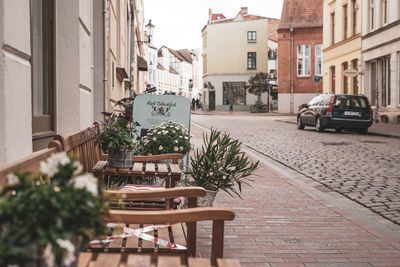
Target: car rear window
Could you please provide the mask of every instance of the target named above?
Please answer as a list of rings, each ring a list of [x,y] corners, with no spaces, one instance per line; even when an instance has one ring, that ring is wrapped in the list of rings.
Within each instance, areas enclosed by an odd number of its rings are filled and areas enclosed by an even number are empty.
[[[337,96],[335,97],[334,106],[336,106],[345,108],[364,109],[368,107],[366,99],[364,97],[354,96]]]

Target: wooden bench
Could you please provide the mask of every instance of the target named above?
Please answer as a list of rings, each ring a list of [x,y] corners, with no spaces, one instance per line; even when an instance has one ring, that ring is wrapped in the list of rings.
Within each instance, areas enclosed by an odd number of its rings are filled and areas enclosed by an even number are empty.
[[[179,257],[169,256],[161,256],[157,258],[156,266],[151,263],[151,257],[147,255],[137,255],[131,254],[124,258],[121,254],[112,254],[98,253],[84,252],[79,255],[78,267],[89,267],[93,266],[100,267],[151,267],[149,266],[158,267],[165,267],[182,266]],[[199,258],[189,258],[187,266],[190,267],[210,267],[211,263],[209,259]],[[236,260],[228,259],[217,259],[217,267],[240,267],[240,263]]]

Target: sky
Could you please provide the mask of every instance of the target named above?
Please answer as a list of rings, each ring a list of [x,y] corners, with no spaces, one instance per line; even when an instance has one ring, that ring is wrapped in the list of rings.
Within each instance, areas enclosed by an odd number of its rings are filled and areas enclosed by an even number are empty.
[[[280,19],[283,0],[143,0],[144,6],[145,24],[147,24],[150,18],[155,27],[152,39],[153,44],[158,48],[163,45],[176,50],[187,48],[192,49],[200,48],[202,44],[201,31],[207,22],[209,8],[211,8],[213,13],[221,13],[227,18],[232,18],[239,12],[241,7],[248,7],[248,14],[257,15]]]

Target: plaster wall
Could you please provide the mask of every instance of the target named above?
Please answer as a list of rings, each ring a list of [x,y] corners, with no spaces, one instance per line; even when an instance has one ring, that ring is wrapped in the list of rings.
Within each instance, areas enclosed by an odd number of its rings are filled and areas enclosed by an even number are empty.
[[[297,114],[298,107],[299,105],[307,103],[313,98],[318,95],[315,93],[295,93],[293,94],[294,98],[294,113]],[[290,94],[284,93],[280,93],[278,99],[278,112],[281,113],[290,113]]]
[[[29,155],[32,151],[32,146],[31,81],[31,66],[29,61],[31,56],[30,37],[30,17],[29,2],[22,0],[2,0],[0,3],[0,166]]]

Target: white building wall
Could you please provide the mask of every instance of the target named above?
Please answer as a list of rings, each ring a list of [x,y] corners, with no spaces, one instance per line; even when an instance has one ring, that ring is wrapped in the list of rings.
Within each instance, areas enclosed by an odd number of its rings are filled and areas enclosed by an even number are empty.
[[[0,105],[0,166],[28,155],[32,152],[32,146],[31,81],[31,66],[29,61],[31,57],[30,34],[30,16],[29,1],[21,0],[2,0],[0,3]]]

